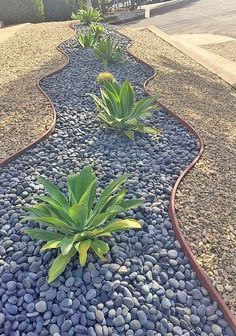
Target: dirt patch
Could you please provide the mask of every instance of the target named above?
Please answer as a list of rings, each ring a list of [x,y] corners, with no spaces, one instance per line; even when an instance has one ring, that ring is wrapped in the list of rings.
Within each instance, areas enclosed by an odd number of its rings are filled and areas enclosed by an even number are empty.
[[[52,109],[46,98],[41,94],[36,86],[36,81],[42,76],[61,67],[65,62],[65,56],[55,49],[57,45],[73,36],[73,30],[69,28],[69,22],[54,23],[44,23],[27,25],[1,44],[0,63],[0,76],[1,80],[0,85],[0,160],[4,159],[28,144],[50,127],[53,119]]]
[[[207,50],[225,58],[236,62],[236,40],[232,41],[228,41],[223,43],[218,43],[201,45],[201,47]]]

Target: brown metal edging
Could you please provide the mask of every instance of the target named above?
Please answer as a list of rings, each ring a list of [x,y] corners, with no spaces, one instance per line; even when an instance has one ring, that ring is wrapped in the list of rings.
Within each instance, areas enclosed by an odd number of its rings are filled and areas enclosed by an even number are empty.
[[[192,266],[196,273],[201,284],[205,287],[209,294],[212,300],[217,302],[220,308],[223,313],[225,319],[236,334],[236,319],[235,317],[226,304],[221,296],[213,285],[209,277],[200,265],[192,252],[190,247],[185,238],[182,232],[177,218],[175,206],[176,191],[180,183],[188,172],[189,172],[201,157],[203,153],[204,149],[204,143],[202,138],[197,132],[190,124],[175,113],[167,108],[159,102],[157,102],[159,106],[164,108],[170,115],[185,126],[197,139],[199,143],[199,152],[195,158],[185,169],[180,175],[175,183],[170,196],[169,208],[168,210],[171,221],[176,238],[178,239],[185,254],[189,260]],[[136,56],[130,49],[134,42],[131,42],[127,47],[128,52],[136,61],[152,68],[154,72],[154,74],[144,82],[144,89],[146,93],[150,95],[150,93],[147,88],[148,83],[154,78],[157,74],[156,70],[151,66]],[[123,33],[119,32],[121,35],[126,37]]]

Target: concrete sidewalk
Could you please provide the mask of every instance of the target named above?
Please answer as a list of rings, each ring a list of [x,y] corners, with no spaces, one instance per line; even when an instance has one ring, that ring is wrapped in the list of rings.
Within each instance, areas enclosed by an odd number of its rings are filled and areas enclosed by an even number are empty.
[[[194,33],[201,34],[207,33],[224,35],[236,38],[236,0],[186,0],[186,1],[173,4],[165,8],[160,8],[157,10],[152,12],[152,16],[147,19],[143,19],[127,24],[126,26],[143,28],[152,25],[157,27],[169,34],[185,34]]]
[[[235,40],[229,37],[224,37],[215,35],[211,36],[210,35],[204,36],[204,34],[200,36],[188,35],[179,35],[177,36],[173,35],[169,35],[154,26],[149,26],[148,29],[153,33],[173,46],[206,68],[214,73],[219,77],[235,88],[236,88],[236,62],[230,60],[224,57],[215,54],[207,50],[200,47],[199,45],[209,44],[211,40],[213,43],[219,43],[227,41]]]

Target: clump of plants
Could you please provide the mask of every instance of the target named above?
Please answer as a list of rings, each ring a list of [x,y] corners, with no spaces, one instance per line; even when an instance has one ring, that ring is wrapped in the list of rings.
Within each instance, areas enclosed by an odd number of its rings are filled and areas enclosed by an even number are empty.
[[[79,20],[81,24],[90,25],[88,24],[100,22],[102,19],[102,15],[100,11],[96,9],[93,8],[83,7],[84,8],[80,10],[76,13],[73,13],[71,17],[74,20]]]
[[[43,202],[30,207],[24,208],[33,215],[24,217],[22,221],[35,221],[43,224],[46,228],[26,229],[25,232],[32,237],[46,242],[42,249],[43,251],[51,249],[59,249],[60,252],[54,261],[49,271],[48,283],[52,282],[63,272],[73,256],[78,253],[80,263],[83,267],[86,262],[89,249],[95,253],[100,259],[105,260],[105,256],[109,250],[109,245],[100,238],[109,237],[115,232],[133,229],[139,229],[141,226],[137,220],[131,219],[122,219],[116,218],[119,214],[127,210],[138,207],[143,202],[138,199],[125,199],[127,191],[126,189],[117,190],[123,185],[130,175],[126,174],[118,177],[109,184],[101,193],[99,198],[96,198],[97,179],[90,165],[82,169],[80,173],[69,175],[67,179],[67,187],[68,191],[67,198],[54,184],[42,177],[38,177],[38,181],[42,183],[50,196],[40,196],[36,197]]]
[[[102,61],[105,66],[106,66],[110,63],[118,63],[121,61],[122,57],[122,55],[121,48],[118,46],[119,42],[118,43],[114,43],[109,36],[108,38],[100,39],[99,44],[97,44],[94,48],[95,53],[98,58]]]
[[[91,48],[95,46],[98,42],[98,38],[90,31],[87,33],[82,33],[78,34],[75,38],[76,40],[74,44],[73,43],[73,47],[76,47],[80,45],[81,47],[86,48]]]
[[[96,36],[94,37],[101,38],[105,31],[105,28],[100,24],[95,23],[91,23],[90,26],[90,31]]]
[[[89,30],[87,33],[83,33],[77,34],[75,38],[75,42],[73,45],[73,47],[78,47],[79,45],[83,47],[84,48],[92,48],[99,43],[99,41],[101,38],[105,30],[103,26],[96,24],[92,24],[89,26]]]
[[[138,101],[135,100],[135,93],[129,80],[128,79],[120,86],[115,79],[114,81],[106,80],[102,81],[102,86],[100,90],[101,94],[100,98],[93,94],[89,94],[95,101],[98,111],[98,117],[105,126],[109,128],[119,130],[132,140],[135,140],[135,132],[138,132],[152,134],[157,134],[161,131],[156,128],[144,125],[140,120],[142,118],[151,116],[150,110],[154,108],[153,104],[156,98],[157,97],[150,97],[144,98]]]
[[[102,85],[107,81],[111,83],[113,83],[115,80],[115,78],[112,73],[108,72],[101,72],[97,77],[97,82],[101,85]]]

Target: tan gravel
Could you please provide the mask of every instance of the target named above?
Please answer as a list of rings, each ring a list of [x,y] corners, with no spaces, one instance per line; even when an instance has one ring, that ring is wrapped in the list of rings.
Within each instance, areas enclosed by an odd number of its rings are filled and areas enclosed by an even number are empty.
[[[201,45],[201,47],[220,56],[225,57],[225,58],[236,62],[236,40],[232,40],[234,41],[226,41],[228,42],[209,44]]]
[[[57,45],[73,36],[73,30],[69,28],[69,22],[56,22],[52,23],[44,23],[28,25],[20,30],[0,45],[0,128],[0,161],[28,144],[50,127],[53,119],[52,110],[47,100],[39,91],[36,86],[36,81],[50,71],[54,71],[63,65],[65,61],[65,56],[55,49]]]
[[[148,86],[149,91],[159,95],[159,101],[178,114],[195,127],[204,140],[206,145],[204,155],[197,165],[193,168],[181,184],[177,196],[178,218],[185,236],[198,260],[210,277],[213,283],[221,293],[225,301],[234,313],[236,312],[236,184],[236,91],[215,75],[149,31],[145,30],[137,31],[122,29],[121,31],[136,43],[130,48],[134,54],[157,69],[157,75]]]

